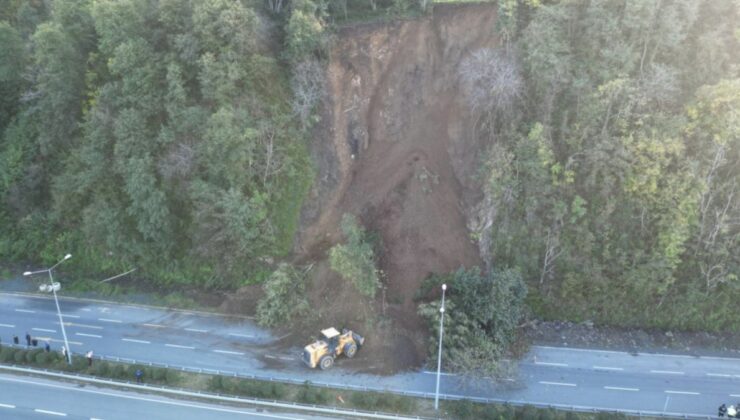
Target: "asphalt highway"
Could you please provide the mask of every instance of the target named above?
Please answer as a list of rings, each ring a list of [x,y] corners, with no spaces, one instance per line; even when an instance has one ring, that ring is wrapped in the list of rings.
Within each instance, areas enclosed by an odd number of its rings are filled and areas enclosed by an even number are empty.
[[[324,419],[328,417],[307,416],[302,414],[284,413],[246,408],[179,400],[152,395],[129,392],[50,381],[36,378],[0,375],[0,419],[49,419],[60,418],[94,420],[167,419],[190,420],[200,420],[204,418],[220,420],[254,420],[277,419],[291,420],[310,419]]]
[[[71,350],[80,354],[91,350],[96,354],[199,369],[204,371],[249,374],[280,379],[307,380],[343,387],[352,386],[431,394],[435,388],[435,372],[421,370],[386,376],[352,373],[352,360],[339,359],[332,371],[309,370],[299,360],[300,347],[278,351],[277,340],[269,331],[259,328],[249,319],[186,311],[177,311],[64,298],[60,301]],[[512,401],[614,410],[633,410],[707,416],[716,414],[716,408],[722,403],[734,404],[740,401],[740,359],[716,357],[636,353],[567,348],[533,347],[528,355],[518,362],[517,374],[497,383],[485,378],[471,379],[443,373],[440,390],[443,395],[492,398]],[[0,339],[7,344],[15,333],[21,341],[27,332],[42,342],[48,340],[54,349],[59,349],[62,336],[53,299],[0,293]]]

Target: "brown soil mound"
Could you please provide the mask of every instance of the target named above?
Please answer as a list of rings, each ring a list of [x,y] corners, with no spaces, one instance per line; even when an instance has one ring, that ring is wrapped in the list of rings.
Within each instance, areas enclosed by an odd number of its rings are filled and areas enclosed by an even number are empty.
[[[385,302],[375,302],[375,314],[381,316],[384,311],[392,320],[393,336],[404,338],[384,340],[388,352],[380,358],[398,360],[389,366],[419,363],[420,355],[409,356],[411,342],[418,353],[423,352],[426,327],[416,314],[416,305],[412,299],[422,280],[432,273],[446,273],[463,266],[479,265],[478,251],[466,228],[466,211],[479,199],[474,175],[480,165],[477,155],[482,146],[472,141],[473,118],[466,107],[458,81],[457,68],[463,58],[475,49],[496,46],[494,5],[435,6],[434,15],[418,20],[340,30],[328,69],[329,96],[321,124],[316,130],[312,151],[318,166],[318,180],[302,212],[302,227],[295,250],[303,262],[324,260],[327,249],[341,240],[339,222],[344,212],[357,215],[368,230],[378,232],[385,247],[380,266],[386,276]],[[346,289],[329,269],[313,278],[330,286],[312,290],[315,299],[327,299],[337,302],[335,291]],[[331,310],[338,321],[354,312],[334,306]],[[361,297],[342,296],[352,309],[363,305]]]

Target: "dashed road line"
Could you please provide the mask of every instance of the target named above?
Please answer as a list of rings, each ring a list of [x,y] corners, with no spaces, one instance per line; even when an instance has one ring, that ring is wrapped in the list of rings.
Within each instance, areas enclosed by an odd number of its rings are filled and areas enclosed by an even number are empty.
[[[289,361],[294,361],[295,359],[296,358],[288,357],[278,357],[279,359]]]
[[[81,310],[86,312],[90,312],[93,311],[89,308],[81,308]]]
[[[80,318],[80,316],[71,314],[62,314],[63,317],[68,318]]]
[[[35,327],[31,329],[34,331],[39,331],[43,332],[56,333],[56,330],[47,329],[39,328],[35,328]]]
[[[199,329],[189,328],[185,328],[185,331],[193,332],[204,333],[208,332],[207,330]]]
[[[242,334],[234,333],[230,333],[227,335],[232,336],[247,338],[254,338],[254,335]]]
[[[147,327],[156,328],[165,328],[165,326],[164,325],[156,324],[146,323],[141,324]]]
[[[663,392],[670,394],[692,395],[699,395],[701,394],[697,392],[685,391],[666,390]]]
[[[34,409],[34,411],[40,413],[45,414],[58,416],[65,417],[68,415],[65,413],[53,411],[40,409]]]
[[[174,348],[189,349],[193,350],[195,347],[179,345],[175,344],[165,344],[165,346]]]
[[[661,374],[683,375],[686,373],[679,371],[673,371],[655,370],[650,370],[650,373]]]
[[[120,320],[112,319],[102,318],[98,318],[99,321],[113,323],[122,323],[122,321]]]
[[[123,341],[136,343],[145,344],[151,344],[151,341],[133,339],[125,338],[120,339]]]
[[[19,309],[15,309],[16,312],[29,313],[36,313],[36,311],[32,310]]]
[[[15,328],[15,325],[7,324],[0,324],[0,327],[13,328]]]
[[[730,398],[731,397],[735,398],[740,397],[740,394],[730,394]]]
[[[278,357],[270,355],[266,355],[263,357],[271,359],[275,359]]]
[[[64,343],[64,340],[55,339],[48,337],[36,337],[37,340],[42,341]],[[66,341],[70,344],[74,345],[78,345],[80,346],[84,344],[82,342],[72,341]]]
[[[75,335],[87,337],[98,338],[102,338],[102,336],[93,334],[82,333],[76,332]]]
[[[600,370],[619,371],[623,371],[624,369],[625,368],[615,367],[596,366],[592,366],[593,369]]]
[[[69,322],[65,322],[64,325],[67,326],[84,328],[100,330],[105,329],[101,326],[97,326],[93,325],[83,324]],[[55,322],[55,324],[59,325],[59,322]]]
[[[618,387],[604,386],[604,389],[610,390],[627,391],[636,392],[640,390],[638,388],[634,388]]]
[[[569,364],[561,363],[547,362],[543,362],[535,361],[535,364],[538,365],[550,366],[561,367],[567,367],[568,365]]]
[[[0,407],[5,408],[16,408],[16,406],[14,405],[8,404],[4,404],[0,403]]]
[[[213,350],[213,352],[225,354],[242,355],[246,354],[245,353],[233,351],[221,350]]]
[[[575,387],[578,385],[571,383],[552,382],[544,381],[539,381],[540,384],[546,385],[563,386]]]
[[[706,373],[707,376],[714,377],[732,377],[732,375],[728,374],[710,373]]]

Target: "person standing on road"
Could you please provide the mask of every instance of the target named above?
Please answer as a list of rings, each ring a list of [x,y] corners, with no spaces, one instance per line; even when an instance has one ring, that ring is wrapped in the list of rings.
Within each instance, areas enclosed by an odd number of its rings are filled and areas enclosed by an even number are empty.
[[[19,339],[17,335],[14,335],[13,338],[13,343],[16,345],[20,344],[19,343]]]
[[[724,403],[720,405],[718,409],[718,417],[724,417],[727,411],[727,408],[725,404]]]
[[[142,383],[143,372],[141,369],[137,369],[135,372],[135,376],[136,376],[137,383]]]
[[[66,346],[62,346],[62,355],[66,360],[67,356],[67,351]]]
[[[48,340],[45,344],[45,352],[50,352],[50,346]]]
[[[92,366],[93,352],[91,349],[90,351],[88,351],[86,355],[88,362],[88,367],[90,367]]]
[[[27,343],[27,347],[30,347],[31,345],[31,337],[29,333],[27,331],[25,337]]]

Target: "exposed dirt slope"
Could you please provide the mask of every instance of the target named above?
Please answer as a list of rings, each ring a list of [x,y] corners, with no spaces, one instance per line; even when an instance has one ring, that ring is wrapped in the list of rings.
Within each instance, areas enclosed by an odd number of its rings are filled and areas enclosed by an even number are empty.
[[[433,15],[421,19],[348,28],[339,32],[328,70],[329,97],[312,145],[312,152],[317,163],[318,177],[311,196],[304,207],[296,251],[305,262],[325,259],[328,248],[341,240],[339,221],[345,211],[357,215],[368,229],[380,233],[385,249],[380,268],[386,273],[388,312],[396,325],[412,336],[425,328],[416,315],[416,306],[412,299],[422,280],[430,274],[449,272],[459,267],[479,264],[478,251],[466,227],[466,210],[478,200],[475,173],[479,165],[477,154],[480,148],[471,135],[472,117],[465,106],[457,75],[458,64],[472,51],[484,47],[495,47],[498,41],[495,35],[495,5],[436,6]],[[321,283],[339,281],[327,277],[335,276],[330,270],[322,273]]]

